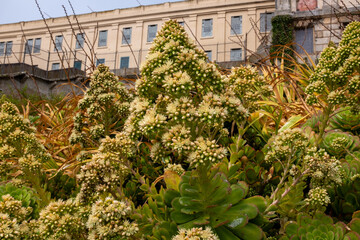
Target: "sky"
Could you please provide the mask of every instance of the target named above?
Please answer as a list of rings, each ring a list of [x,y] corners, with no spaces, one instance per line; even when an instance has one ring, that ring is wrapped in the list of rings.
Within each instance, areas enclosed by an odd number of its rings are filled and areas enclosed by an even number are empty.
[[[36,5],[35,0],[0,0],[2,3],[0,9],[0,24],[13,23],[24,21],[39,20],[41,16]],[[80,14],[101,11],[110,10],[120,8],[126,8],[139,6],[140,4],[145,5],[157,4],[167,2],[182,1],[180,0],[70,0],[74,8],[76,14]],[[64,5],[69,15],[72,15],[72,11],[68,2],[68,0],[37,0],[44,14],[45,18],[65,16],[65,14],[62,5]]]

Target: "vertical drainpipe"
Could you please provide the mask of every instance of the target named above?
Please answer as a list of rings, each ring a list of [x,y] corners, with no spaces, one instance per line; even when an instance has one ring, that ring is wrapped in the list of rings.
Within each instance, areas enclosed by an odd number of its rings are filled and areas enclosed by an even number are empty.
[[[115,51],[114,68],[114,72],[116,68],[117,70],[117,58],[118,48],[119,40],[120,24],[117,24],[116,35],[116,40]],[[119,9],[118,11],[120,11]]]

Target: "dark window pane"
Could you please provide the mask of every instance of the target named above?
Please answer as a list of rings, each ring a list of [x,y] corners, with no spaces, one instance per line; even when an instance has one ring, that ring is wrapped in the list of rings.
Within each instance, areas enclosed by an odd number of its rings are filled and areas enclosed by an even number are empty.
[[[35,41],[33,53],[39,53],[40,52],[41,44],[41,38],[36,38]]]
[[[107,33],[108,31],[106,30],[104,31],[100,31],[99,34],[99,40],[98,45],[99,47],[104,46],[108,45],[107,44]]]
[[[202,22],[202,37],[210,37],[214,34],[212,34],[213,26],[213,19],[203,19]]]
[[[307,53],[311,53],[310,54],[314,52],[313,45],[313,28],[307,28],[305,29],[297,29],[295,30],[295,34],[296,52],[300,54],[306,53],[304,51],[304,49]]]
[[[231,18],[231,35],[242,34],[242,16],[234,16],[232,17]]]
[[[78,49],[83,47],[84,41],[84,37],[83,33],[79,33],[78,35],[77,33],[76,40],[76,44],[75,48]]]
[[[81,70],[82,61],[78,60],[79,61],[74,61],[74,68],[77,69]]]
[[[212,61],[212,52],[213,51],[209,50],[204,52],[207,54],[209,61]]]
[[[60,68],[60,63],[53,63],[52,66],[52,70],[59,70]]]
[[[13,42],[12,41],[8,41],[6,44],[6,49],[5,54],[7,55],[11,55],[12,53],[12,48]]]
[[[126,28],[123,28],[122,44],[126,45],[127,44],[131,44],[131,40],[132,28],[130,27]]]
[[[0,42],[0,56],[3,56],[5,51],[5,42]]]
[[[54,51],[62,51],[62,46],[63,36],[61,35],[57,36],[55,38],[55,46]]]
[[[242,59],[242,49],[238,48],[240,49],[231,49],[230,56],[230,61],[241,61]]]
[[[30,54],[32,53],[33,43],[33,39],[28,39],[25,45],[25,54]]]
[[[271,20],[274,15],[274,13],[261,13],[260,16],[260,32],[266,32],[271,31],[272,27],[271,22]]]
[[[129,57],[121,57],[120,66],[121,69],[125,68],[129,68]]]
[[[149,25],[148,27],[148,31],[147,42],[152,42],[155,37],[156,37],[157,30],[157,26],[156,24],[154,25]]]
[[[97,59],[96,66],[100,65],[101,64],[105,64],[105,59],[103,58],[101,59]]]

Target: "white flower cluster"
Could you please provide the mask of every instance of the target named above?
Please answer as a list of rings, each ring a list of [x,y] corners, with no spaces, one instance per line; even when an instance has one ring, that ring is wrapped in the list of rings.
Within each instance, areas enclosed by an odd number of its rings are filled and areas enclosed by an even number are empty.
[[[20,223],[25,220],[32,211],[32,207],[27,207],[27,208],[22,206],[22,202],[14,199],[13,197],[8,194],[2,196],[2,201],[0,201],[0,213],[7,214],[10,218],[15,219]]]
[[[324,149],[319,149],[319,150],[315,147],[307,150],[307,152],[304,158],[304,166],[310,169],[311,182],[314,187],[320,186],[325,188],[329,187],[333,185],[338,185],[342,183],[343,171],[340,161],[335,158],[330,156]]]
[[[207,227],[204,229],[195,227],[187,230],[185,229],[180,229],[178,234],[171,239],[174,240],[219,240],[219,237],[215,234],[212,232],[211,228]]]
[[[78,106],[80,110],[74,118],[74,128],[69,140],[73,144],[77,143],[88,144],[107,136],[115,131],[122,130],[123,124],[129,112],[129,103],[133,97],[114,74],[110,72],[108,67],[104,65],[99,65],[92,75],[90,81],[90,87],[86,92],[83,98],[79,102]]]
[[[359,37],[360,33],[360,23],[355,21],[348,25],[344,32],[338,48],[334,44],[330,44],[322,53],[315,71],[311,76],[309,80],[310,82],[305,91],[308,96],[306,100],[308,104],[312,105],[319,102],[325,103],[333,107],[338,107],[345,104],[353,107],[353,110],[358,111],[359,109],[360,98],[359,94],[360,88],[359,74],[358,67],[360,63],[360,52],[358,47],[360,43]]]
[[[128,172],[127,158],[132,156],[135,150],[135,142],[129,138],[123,132],[116,135],[116,138],[107,137],[103,139],[99,149],[100,152],[92,156],[91,161],[81,167],[80,173],[78,175],[78,180],[81,186],[80,192],[78,196],[79,200],[86,202],[92,199],[92,197],[97,196],[104,192],[114,191],[118,186],[119,188]]]
[[[166,168],[165,167],[164,172],[168,171],[172,171],[176,173],[180,176],[185,172],[185,171],[181,165],[179,164],[168,164]]]
[[[315,188],[310,190],[308,194],[310,196],[304,200],[311,206],[317,208],[315,207],[323,206],[327,206],[330,202],[330,197],[329,197],[326,189],[318,187]]]
[[[38,173],[41,169],[42,164],[49,161],[51,157],[46,151],[44,147],[37,139],[35,135],[35,128],[30,125],[30,121],[20,116],[16,108],[12,103],[4,102],[0,104],[0,158],[1,164],[0,168],[2,173],[11,174],[11,168],[15,170],[19,170],[19,168],[24,172],[28,171],[34,173]],[[7,163],[9,160],[13,161],[11,165]]]
[[[68,201],[59,200],[55,202],[51,202],[48,206],[41,211],[39,219],[37,220],[38,226],[39,235],[44,239],[84,239],[86,232],[85,219],[83,219],[83,215],[81,207],[76,204],[72,199],[66,200]]]
[[[181,26],[175,20],[169,20],[163,27],[157,36],[145,62],[141,67],[141,78],[136,83],[135,87],[137,96],[131,104],[129,117],[125,123],[124,132],[131,138],[136,140],[142,138],[152,142],[151,155],[152,159],[167,164],[171,162],[180,162],[187,159],[194,166],[201,164],[213,164],[220,160],[226,155],[226,151],[213,141],[225,136],[227,132],[222,130],[226,121],[243,120],[248,114],[241,101],[242,96],[237,96],[233,88],[225,88],[225,83],[229,83],[213,63],[208,63],[205,52],[196,48],[195,44],[191,41]],[[258,84],[259,89],[263,85]]]
[[[266,162],[272,162],[276,160],[283,161],[289,158],[293,158],[296,153],[303,152],[308,142],[308,140],[302,132],[301,129],[289,129],[282,132],[276,136],[274,141],[271,145],[271,149],[270,150],[265,157]]]
[[[129,215],[131,214],[132,210],[130,205],[123,201],[118,201],[109,196],[103,200],[99,200],[94,204],[93,204],[89,218],[87,222],[87,226],[89,230],[89,240],[105,239],[117,239],[122,240],[135,239],[134,236],[139,230],[137,224],[129,221]]]

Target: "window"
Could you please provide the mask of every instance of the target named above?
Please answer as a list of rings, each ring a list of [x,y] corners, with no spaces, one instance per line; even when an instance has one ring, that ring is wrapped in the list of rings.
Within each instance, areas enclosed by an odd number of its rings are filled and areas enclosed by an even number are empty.
[[[213,33],[212,35],[213,25],[213,19],[203,19],[202,22],[202,37],[212,37]]]
[[[77,69],[81,70],[82,61],[81,60],[77,60],[75,61],[74,62],[74,68]]]
[[[107,35],[108,31],[106,30],[102,31],[101,32],[100,30],[99,35],[98,47],[106,46],[107,44]]]
[[[295,34],[296,52],[300,54],[306,53],[304,51],[304,50],[308,53],[314,53],[313,38],[313,28],[305,28],[303,29],[297,29],[295,30]]]
[[[212,61],[212,51],[210,50],[208,50],[204,52],[208,55],[207,56],[209,61]]]
[[[242,16],[232,16],[231,19],[231,35],[242,34]]]
[[[78,49],[83,48],[84,40],[84,34],[82,33],[78,33],[76,36],[76,44],[75,48]]]
[[[33,43],[33,39],[28,39],[25,45],[25,54],[30,54],[32,53]]]
[[[120,69],[127,68],[129,68],[129,57],[121,57],[120,64]]]
[[[62,51],[62,46],[63,36],[61,35],[57,36],[55,38],[55,44],[54,51]]]
[[[8,41],[6,44],[5,56],[6,55],[11,55],[12,53],[12,48],[13,42],[12,41]]]
[[[105,64],[105,59],[103,58],[99,59],[97,59],[96,66],[100,65],[101,64]]]
[[[185,22],[184,21],[180,21],[177,23],[183,27],[185,26]]]
[[[40,53],[41,43],[41,38],[36,38],[35,41],[33,52],[34,53]]]
[[[271,31],[272,27],[271,20],[274,14],[275,13],[261,13],[260,16],[260,32],[264,33],[265,32]]]
[[[5,47],[5,42],[0,42],[0,56],[3,56],[4,55]]]
[[[152,42],[155,37],[156,37],[157,29],[157,24],[153,25],[149,25],[148,28],[147,42]]]
[[[122,44],[126,45],[127,44],[131,44],[131,40],[132,28],[130,27],[126,28],[123,28],[122,35]]]
[[[236,48],[238,49],[231,49],[230,54],[230,61],[241,61],[242,59],[242,49],[240,48]]]
[[[59,70],[60,68],[60,63],[53,63],[52,66],[52,70]]]

